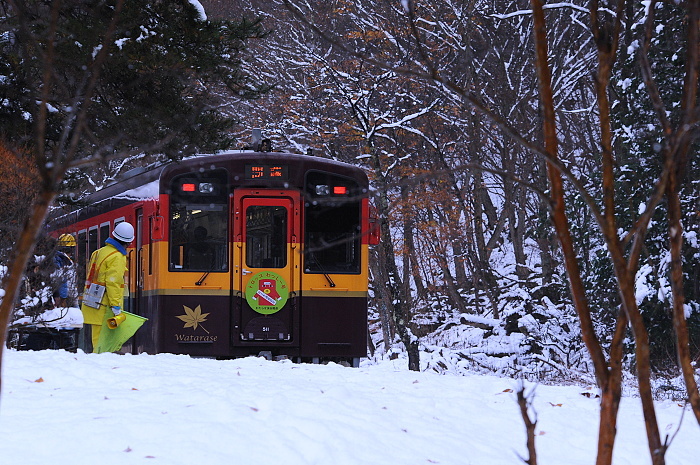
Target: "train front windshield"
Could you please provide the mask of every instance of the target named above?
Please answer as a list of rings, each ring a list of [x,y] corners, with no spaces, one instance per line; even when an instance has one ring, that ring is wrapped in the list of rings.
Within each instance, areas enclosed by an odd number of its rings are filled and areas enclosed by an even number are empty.
[[[304,272],[309,273],[323,273],[356,274],[361,272],[360,264],[361,208],[359,193],[359,187],[355,181],[347,178],[322,172],[309,172],[306,180],[307,192],[305,230],[305,252]]]
[[[222,170],[214,170],[203,176],[188,175],[176,178],[172,185],[170,229],[171,244],[170,251],[170,271],[205,271],[212,272],[228,270],[228,203],[226,173]]]
[[[227,217],[226,206],[216,205],[172,205],[171,234],[172,239],[171,262],[173,270],[194,271],[227,271]]]

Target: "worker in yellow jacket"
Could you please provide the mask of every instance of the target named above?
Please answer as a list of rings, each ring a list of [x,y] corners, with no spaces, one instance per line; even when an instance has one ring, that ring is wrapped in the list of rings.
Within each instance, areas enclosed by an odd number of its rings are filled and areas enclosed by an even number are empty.
[[[115,226],[111,236],[105,241],[105,246],[93,252],[90,259],[81,308],[85,324],[91,328],[92,351],[94,351],[98,344],[99,338],[107,309],[116,316],[122,312],[124,297],[125,275],[127,270],[126,255],[128,245],[134,240],[134,229],[132,225],[126,222],[121,222]]]

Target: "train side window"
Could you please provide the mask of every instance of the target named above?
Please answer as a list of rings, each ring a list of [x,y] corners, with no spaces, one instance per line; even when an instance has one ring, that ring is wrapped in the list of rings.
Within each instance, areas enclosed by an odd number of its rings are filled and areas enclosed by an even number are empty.
[[[110,227],[109,223],[105,223],[100,226],[100,232],[99,236],[100,236],[99,244],[104,245],[106,240],[110,237]]]
[[[154,247],[153,240],[154,218],[149,216],[148,221],[149,226],[148,229],[148,274],[151,275],[153,274],[153,251]]]
[[[220,272],[228,270],[227,211],[226,205],[217,205],[213,204],[201,205],[173,204],[171,208],[170,241],[170,269],[176,271],[199,271]]]
[[[246,211],[246,263],[249,268],[284,268],[287,263],[287,208],[280,206],[249,206]]]
[[[89,256],[87,252],[87,230],[83,230],[78,232],[77,237],[77,259],[81,265],[86,265]]]
[[[82,286],[85,280],[86,274],[86,270],[89,258],[87,246],[87,230],[80,230],[77,235],[77,250],[78,276],[78,285],[81,292],[82,292]]]
[[[98,231],[98,227],[91,227],[88,232],[88,257],[90,257],[94,251],[99,248]]]

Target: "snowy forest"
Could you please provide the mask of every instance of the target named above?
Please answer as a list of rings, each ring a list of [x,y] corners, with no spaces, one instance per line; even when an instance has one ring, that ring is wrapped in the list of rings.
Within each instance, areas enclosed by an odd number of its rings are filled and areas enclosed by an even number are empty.
[[[373,179],[375,203],[385,223],[372,267],[374,351],[405,350],[398,342],[392,313],[398,311],[407,318],[412,339],[434,370],[484,370],[539,379],[576,377],[594,372],[582,335],[557,234],[550,219],[551,205],[545,158],[532,147],[546,143],[537,74],[532,6],[527,2],[412,1],[413,17],[405,11],[406,2],[213,2],[203,2],[210,16],[243,15],[260,18],[269,35],[250,44],[251,72],[273,86],[272,92],[231,109],[241,122],[235,135],[244,140],[251,125],[262,127],[277,147],[302,152],[308,150],[365,167]],[[599,34],[592,34],[588,2],[545,5],[553,108],[561,163],[570,177],[564,181],[566,214],[595,333],[605,351],[613,339],[622,302],[605,238],[587,201],[603,209],[605,169],[612,169],[616,231],[628,251],[641,221],[649,221],[634,274],[634,295],[649,335],[650,364],[655,375],[674,378],[678,373],[672,321],[671,260],[668,237],[668,205],[665,199],[643,216],[663,167],[665,132],[682,121],[686,23],[681,20],[684,6],[667,2],[643,3],[600,3]],[[690,148],[678,181],[684,235],[682,254],[686,313],[693,361],[700,355],[696,161]],[[608,127],[602,129],[596,78],[608,72],[606,88]],[[609,29],[618,35],[608,71],[601,70],[601,50]],[[624,369],[634,371],[635,357],[631,330],[624,338]],[[659,106],[664,109],[668,127],[658,121]],[[652,76],[645,76],[641,56],[646,60]],[[611,166],[606,168],[604,150],[610,150]],[[646,86],[653,79],[656,96]]]
[[[381,243],[372,249],[369,357],[406,357],[409,366],[442,372],[484,372],[548,382],[595,381],[608,396],[602,402],[613,415],[615,398],[628,380],[644,397],[689,399],[700,420],[695,364],[700,357],[700,167],[696,158],[699,110],[697,99],[700,7],[699,1],[609,1],[573,2],[446,0],[416,1],[204,0],[172,2],[172,8],[144,8],[138,18],[130,1],[114,1],[133,24],[132,49],[111,25],[111,7],[94,16],[102,1],[88,2],[93,20],[73,25],[86,40],[119,44],[108,53],[100,45],[80,50],[47,47],[50,27],[33,29],[33,42],[24,49],[13,31],[31,27],[12,11],[43,3],[47,11],[27,13],[31,24],[50,18],[52,2],[0,1],[0,114],[0,263],[4,263],[3,289],[8,289],[13,267],[24,270],[41,248],[41,224],[51,209],[73,203],[134,167],[169,158],[246,146],[253,128],[261,128],[275,150],[310,153],[363,167],[370,177],[381,228]],[[115,88],[151,73],[179,82],[177,96],[161,89],[149,95],[119,95]],[[17,305],[4,296],[0,323],[7,325],[17,313],[43,304],[17,283]],[[48,62],[56,68],[56,100],[41,95]],[[206,34],[188,35],[195,22],[207,23]],[[43,50],[33,64],[22,63],[35,47]],[[105,67],[100,85],[91,85],[98,65]],[[185,37],[150,45],[161,34]],[[82,58],[96,67],[74,68]]]
[[[542,378],[575,376],[593,371],[585,350],[556,234],[551,224],[545,159],[513,137],[514,133],[536,145],[544,142],[535,63],[532,13],[527,2],[445,2],[417,5],[413,26],[399,2],[318,2],[290,5],[267,2],[209,2],[209,15],[242,14],[262,18],[269,35],[251,45],[252,68],[275,88],[271,92],[236,109],[239,137],[244,139],[252,121],[272,136],[275,146],[303,152],[310,148],[326,156],[365,166],[374,181],[376,206],[387,223],[373,265],[376,350],[385,351],[396,341],[392,314],[400,304],[411,331],[436,370],[477,369]],[[603,199],[600,112],[596,98],[597,46],[589,24],[587,4],[552,4],[546,9],[553,97],[561,159],[579,186],[567,185],[566,210],[597,337],[605,344],[612,339],[621,303],[605,240],[578,186],[599,205]],[[645,4],[627,5],[608,87],[617,228],[621,233],[635,228],[660,174],[664,126],[660,125],[640,67],[640,49],[647,53],[660,98],[673,125],[680,119],[684,63],[683,21],[668,21],[681,13],[674,6],[659,2],[651,19]],[[670,259],[666,202],[661,202],[653,212],[634,279],[635,297],[650,334],[650,360],[655,374],[677,373],[671,310]],[[683,206],[685,301],[693,359],[698,358],[699,329],[697,276],[697,196],[693,157],[689,157],[681,182],[680,201]],[[626,338],[624,364],[632,370],[635,358],[630,338]],[[614,25],[614,12],[602,7],[601,21]],[[439,80],[425,78],[439,72]],[[486,111],[470,103],[475,99]]]

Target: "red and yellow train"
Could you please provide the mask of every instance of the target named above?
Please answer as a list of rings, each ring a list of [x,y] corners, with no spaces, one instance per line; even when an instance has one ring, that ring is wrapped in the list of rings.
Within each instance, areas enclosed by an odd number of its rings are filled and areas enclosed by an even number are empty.
[[[367,302],[369,245],[377,241],[375,224],[370,212],[368,178],[359,167],[313,156],[274,152],[241,151],[191,158],[136,172],[88,197],[86,206],[52,221],[53,233],[72,233],[77,239],[77,265],[84,268],[92,252],[102,245],[116,224],[125,220],[135,226],[136,238],[128,250],[128,296],[125,300],[126,310],[149,319],[122,350],[134,353],[170,353],[215,357],[232,357],[261,354],[285,356],[298,360],[346,360],[356,364],[367,354]]]

